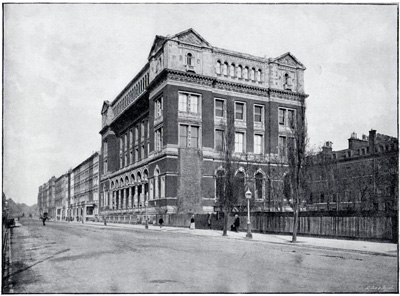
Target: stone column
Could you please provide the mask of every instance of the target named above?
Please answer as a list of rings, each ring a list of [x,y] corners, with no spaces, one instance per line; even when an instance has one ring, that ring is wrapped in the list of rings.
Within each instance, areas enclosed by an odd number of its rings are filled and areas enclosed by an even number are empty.
[[[128,198],[128,208],[132,208],[133,207],[131,199],[132,197],[132,193],[133,187],[129,187],[128,190],[129,193]]]

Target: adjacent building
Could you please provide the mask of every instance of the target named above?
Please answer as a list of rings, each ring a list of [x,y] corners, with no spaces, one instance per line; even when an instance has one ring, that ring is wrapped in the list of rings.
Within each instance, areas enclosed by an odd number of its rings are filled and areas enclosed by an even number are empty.
[[[68,204],[68,216],[70,221],[84,221],[95,220],[98,216],[99,212],[98,207],[99,196],[98,192],[99,180],[99,153],[96,152],[69,172],[70,176],[70,198]]]
[[[43,216],[46,212],[49,217],[55,217],[56,215],[55,200],[55,188],[56,178],[53,176],[50,180],[39,187],[38,200],[38,204],[39,212],[40,216]]]
[[[148,57],[148,61],[114,100],[104,102],[101,113],[102,117],[100,166],[100,205],[101,215],[118,217],[122,219],[140,219],[146,209],[150,216],[159,213],[175,213],[183,210],[191,212],[212,212],[218,198],[218,178],[224,171],[223,151],[227,128],[233,131],[235,154],[243,160],[236,170],[237,181],[242,184],[237,192],[244,196],[244,187],[251,183],[250,189],[254,193],[257,209],[267,211],[278,211],[283,195],[276,197],[270,194],[271,181],[270,174],[271,159],[285,155],[292,129],[302,121],[298,113],[307,96],[304,91],[304,65],[290,52],[275,58],[260,57],[215,47],[211,45],[192,28],[172,36],[156,36]]]
[[[370,130],[368,136],[363,134],[360,140],[354,132],[348,140],[348,149],[333,151],[331,142],[326,142],[321,152],[315,159],[317,160],[310,176],[310,194],[307,204],[307,210],[315,211],[330,210],[382,211],[398,211],[398,138],[377,133],[376,130]]]

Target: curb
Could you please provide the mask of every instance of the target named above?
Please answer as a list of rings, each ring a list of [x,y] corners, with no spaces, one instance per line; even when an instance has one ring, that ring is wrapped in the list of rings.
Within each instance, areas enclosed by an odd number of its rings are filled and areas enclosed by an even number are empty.
[[[186,233],[191,235],[200,236],[219,237],[225,239],[231,239],[247,241],[251,241],[261,243],[267,243],[271,244],[280,245],[292,246],[298,248],[310,248],[322,250],[338,251],[342,251],[356,253],[360,254],[380,256],[393,257],[397,258],[397,249],[395,254],[390,254],[386,252],[381,252],[362,250],[324,246],[312,245],[313,244],[303,243],[281,242],[277,242],[265,240],[255,239],[249,239],[245,237],[226,236],[218,235],[207,235],[206,233],[202,234],[194,232],[190,232],[186,230],[186,228],[179,227],[159,228],[155,229],[153,228],[145,229],[144,225],[140,225],[143,226],[143,230],[158,231],[167,231],[178,233]],[[98,222],[88,222],[86,223],[79,223],[79,225],[90,225],[97,226],[106,228],[110,227],[114,228],[141,229],[135,225],[126,224],[128,226],[123,226],[116,223],[112,223],[107,225],[103,225]],[[213,230],[214,232],[219,231],[217,230]],[[201,228],[196,230],[202,230]]]

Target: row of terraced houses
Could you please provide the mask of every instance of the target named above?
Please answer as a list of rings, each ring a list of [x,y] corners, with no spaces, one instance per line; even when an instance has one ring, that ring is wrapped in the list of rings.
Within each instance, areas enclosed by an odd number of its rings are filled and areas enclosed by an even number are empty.
[[[234,130],[234,155],[242,159],[236,171],[239,195],[249,188],[252,192],[254,199],[252,210],[262,212],[276,212],[288,210],[284,194],[272,194],[273,187],[283,181],[272,177],[273,158],[285,157],[293,128],[302,123],[299,111],[308,96],[304,90],[304,65],[290,52],[275,58],[259,57],[215,47],[211,45],[192,28],[172,36],[156,36],[150,51],[147,63],[112,102],[105,101],[101,110],[102,121],[100,150],[59,178],[53,177],[39,188],[38,202],[40,214],[47,213],[58,220],[88,220],[106,217],[122,221],[142,221],[146,211],[150,217],[159,214],[172,214],[181,211],[184,204],[186,211],[194,213],[214,213],[217,209],[218,191],[218,177],[224,173],[224,158],[220,151],[224,149],[224,140],[227,124]],[[331,158],[347,165],[360,159],[367,159],[388,153],[397,154],[398,144],[397,139],[373,133],[357,142],[352,135],[348,150],[332,152],[331,142],[327,142],[324,151],[330,153]],[[348,206],[351,199],[347,190],[330,195],[321,195],[322,188],[318,188],[304,209],[317,210],[329,209],[329,204],[338,210]],[[233,118],[232,123],[228,120],[230,113]]]

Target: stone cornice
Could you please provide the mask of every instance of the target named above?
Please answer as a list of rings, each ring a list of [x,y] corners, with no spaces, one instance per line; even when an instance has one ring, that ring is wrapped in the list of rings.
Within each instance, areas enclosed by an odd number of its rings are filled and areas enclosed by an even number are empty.
[[[267,90],[269,91],[269,95],[272,96],[280,98],[292,100],[296,100],[297,101],[306,99],[309,96],[306,94],[289,91],[282,90],[270,88]]]
[[[309,96],[306,94],[283,90],[255,86],[242,83],[233,82],[221,80],[217,78],[203,75],[176,70],[164,69],[150,84],[148,89],[156,89],[168,79],[183,82],[191,83],[209,87],[215,89],[224,90],[266,97],[274,96],[280,98],[297,101],[301,101]]]

